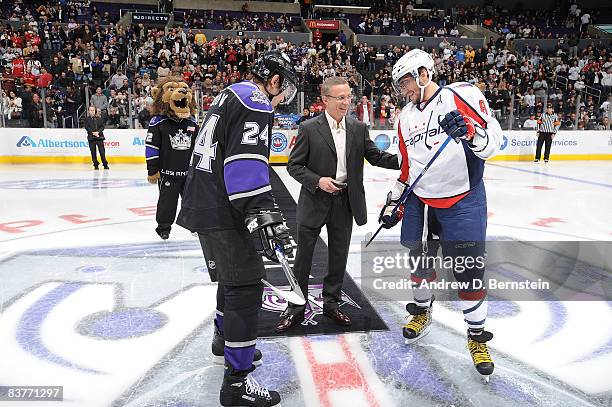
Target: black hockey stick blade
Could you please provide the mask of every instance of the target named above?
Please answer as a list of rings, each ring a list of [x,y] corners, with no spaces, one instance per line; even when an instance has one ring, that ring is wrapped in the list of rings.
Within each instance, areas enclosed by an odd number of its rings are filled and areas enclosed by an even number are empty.
[[[381,225],[371,237],[367,242],[365,245],[365,247],[368,247],[370,243],[374,240],[381,230],[382,230],[383,226]]]

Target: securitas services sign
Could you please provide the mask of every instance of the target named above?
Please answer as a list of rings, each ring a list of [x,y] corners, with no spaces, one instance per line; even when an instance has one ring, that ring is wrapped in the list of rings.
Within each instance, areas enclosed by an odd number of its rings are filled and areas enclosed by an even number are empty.
[[[168,23],[170,14],[158,13],[132,12],[132,23],[137,24],[159,25],[164,26]]]

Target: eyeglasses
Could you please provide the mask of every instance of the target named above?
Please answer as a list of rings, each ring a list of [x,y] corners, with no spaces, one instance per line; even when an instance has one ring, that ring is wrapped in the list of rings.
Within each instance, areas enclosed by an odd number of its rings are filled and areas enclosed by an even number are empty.
[[[346,101],[350,102],[354,99],[354,95],[350,94],[352,95],[344,96],[340,96],[324,95],[327,97],[332,98],[338,101],[339,102],[346,102]]]

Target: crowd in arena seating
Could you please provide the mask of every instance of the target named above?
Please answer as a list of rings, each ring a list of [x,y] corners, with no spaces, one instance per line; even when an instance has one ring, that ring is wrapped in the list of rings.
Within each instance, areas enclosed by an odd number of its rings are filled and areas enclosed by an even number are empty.
[[[458,47],[446,39],[441,40],[438,48],[429,50],[434,56],[438,81],[441,85],[458,81],[470,82],[482,90],[491,107],[502,123],[507,120],[511,109],[516,121],[512,127],[519,128],[530,115],[539,115],[550,102],[563,118],[562,123],[564,128],[572,128],[577,120],[579,129],[594,129],[606,126],[610,118],[610,105],[606,103],[608,96],[612,94],[612,56],[606,47],[595,43],[579,52],[576,57],[570,57],[571,50],[561,42],[553,53],[546,55],[537,48],[516,50],[512,41],[508,43],[503,39],[478,49]],[[367,69],[376,71],[369,84],[372,90],[374,111],[383,101],[397,103],[391,90],[391,67],[408,48],[404,46],[396,46],[381,50],[361,43],[357,48],[357,53],[375,55],[383,52],[385,60],[366,63]]]
[[[72,25],[80,23],[87,22],[93,25],[107,25],[117,23],[120,17],[118,12],[112,13],[109,11],[100,11],[99,7],[103,3],[69,2],[53,0],[16,0],[3,2],[0,11],[0,18],[14,22],[24,22],[28,24],[30,28],[35,29],[40,25],[44,25],[50,23],[68,23]]]
[[[27,23],[23,28],[4,27],[0,32],[0,65],[2,76],[2,105],[4,117],[32,127],[42,127],[44,113],[49,126],[57,127],[78,125],[78,115],[84,111],[87,89],[89,102],[104,112],[109,124],[118,127],[128,127],[130,113],[145,125],[151,89],[157,79],[170,75],[180,76],[194,88],[201,108],[206,111],[216,95],[226,86],[249,77],[249,67],[262,51],[281,48],[293,59],[306,95],[307,116],[323,111],[323,104],[318,95],[318,86],[327,76],[342,75],[347,77],[356,96],[355,115],[363,112],[363,103],[369,108],[371,125],[392,127],[402,104],[392,89],[390,69],[395,61],[410,48],[403,45],[379,49],[364,43],[347,48],[345,36],[340,35],[327,44],[321,42],[293,44],[271,33],[267,40],[246,36],[208,38],[196,29],[200,16],[189,13],[188,26],[169,30],[135,25],[128,29],[114,24],[73,24],[74,17],[54,13],[58,9],[43,0],[36,8],[37,18],[56,16],[61,22],[68,18],[69,24],[38,23],[34,26],[26,15],[34,15],[18,1],[15,8]],[[458,47],[452,38],[443,36],[437,48],[429,50],[435,57],[438,80],[442,84],[466,80],[479,87],[502,122],[512,113],[516,119],[512,127],[520,127],[532,114],[537,115],[550,102],[563,117],[563,126],[570,129],[577,120],[579,128],[591,129],[605,126],[612,106],[607,100],[612,88],[612,57],[607,49],[596,42],[581,51],[571,43],[560,40],[555,51],[547,55],[537,47],[517,49],[513,40],[502,37],[479,49]],[[288,23],[287,16],[278,15],[274,21],[278,26]],[[214,18],[211,12],[205,18]]]
[[[203,29],[205,28],[212,29],[242,31],[263,31],[292,32],[293,30],[289,15],[278,13],[260,13],[244,11],[236,12],[215,12],[215,10],[185,10],[183,23],[187,27],[195,29]]]
[[[418,14],[414,12],[414,6],[409,2],[396,2],[392,6],[375,0],[367,14],[349,14],[329,9],[317,9],[314,13],[314,18],[340,18],[347,19],[351,27],[357,34],[380,35],[388,35],[440,37],[445,36],[460,37],[458,27],[448,18],[442,17],[438,9],[434,8],[430,9],[424,14]]]
[[[351,14],[333,9],[316,9],[312,15],[316,18],[341,18],[349,20],[351,28],[358,34],[426,36],[431,37],[459,37],[461,34],[458,28],[458,24],[480,25],[502,35],[507,39],[531,38],[546,39],[564,38],[568,40],[575,38],[592,38],[587,29],[597,18],[598,10],[582,10],[574,4],[568,10],[562,11],[557,9],[551,10],[536,9],[532,10],[513,10],[493,5],[456,8],[454,13],[444,13],[434,7],[425,9],[421,4],[417,10],[413,1],[409,0],[396,1],[374,0],[367,3],[370,8],[366,14]]]
[[[490,5],[482,7],[458,8],[456,20],[459,24],[474,24],[482,26],[503,35],[506,39],[521,38],[528,38],[549,39],[564,38],[569,39],[573,37],[592,38],[587,31],[588,26],[593,23],[593,19],[596,18],[597,11],[581,10],[574,4],[567,10],[563,12],[559,9],[547,10],[543,9],[523,10],[513,10],[503,7]]]

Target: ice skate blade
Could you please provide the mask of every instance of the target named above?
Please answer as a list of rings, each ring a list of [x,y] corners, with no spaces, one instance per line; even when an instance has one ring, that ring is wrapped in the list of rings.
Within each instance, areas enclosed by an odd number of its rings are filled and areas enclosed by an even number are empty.
[[[271,407],[282,407],[282,403],[279,403],[273,406]],[[234,406],[231,407],[249,407],[251,406],[241,405],[238,405]],[[225,407],[221,404],[219,404],[220,407]]]
[[[218,365],[223,365],[225,364],[225,360],[224,356],[221,356],[213,355],[213,364]],[[257,367],[261,366],[263,363],[263,357],[262,359],[255,361],[254,360],[252,364]]]
[[[482,380],[483,378],[484,383],[488,385],[490,383],[490,379],[491,375],[482,375]]]
[[[430,330],[430,326],[428,326],[422,331],[420,335],[416,337],[411,339],[409,338],[405,338],[405,344],[411,344],[421,339],[428,334]]]

